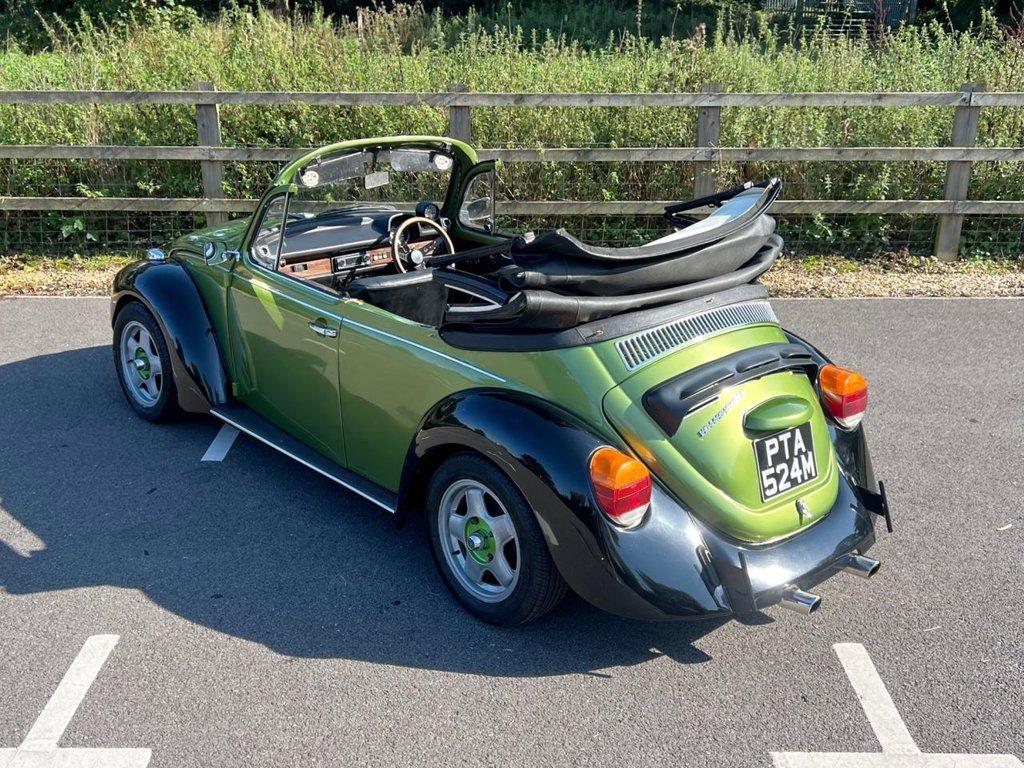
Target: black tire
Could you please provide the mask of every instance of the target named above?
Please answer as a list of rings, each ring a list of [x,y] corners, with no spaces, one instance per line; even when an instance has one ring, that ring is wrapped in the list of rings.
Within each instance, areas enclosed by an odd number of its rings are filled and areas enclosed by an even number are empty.
[[[138,301],[132,301],[124,306],[118,313],[115,319],[113,333],[113,352],[116,374],[124,396],[128,403],[138,415],[151,422],[159,422],[171,420],[180,414],[176,386],[172,370],[169,350],[159,325],[148,309]],[[122,356],[122,338],[126,328],[133,323],[141,325],[149,334],[157,348],[161,369],[158,395],[153,402],[144,402],[134,391],[134,385],[126,379],[127,374]]]
[[[448,589],[469,612],[486,622],[505,627],[518,626],[537,619],[557,606],[567,591],[567,585],[557,570],[535,517],[523,496],[508,477],[492,463],[477,454],[463,453],[447,459],[436,471],[428,486],[425,503],[428,534],[435,563]],[[462,585],[443,551],[440,524],[442,517],[447,526],[447,513],[442,508],[442,501],[449,488],[463,480],[475,481],[486,487],[501,504],[514,525],[518,549],[518,579],[508,595],[498,602],[488,602],[477,598]]]

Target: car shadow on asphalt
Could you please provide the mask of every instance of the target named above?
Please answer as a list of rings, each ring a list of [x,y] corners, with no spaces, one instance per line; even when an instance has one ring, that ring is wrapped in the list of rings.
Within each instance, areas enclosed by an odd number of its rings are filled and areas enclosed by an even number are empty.
[[[200,463],[200,458],[219,427],[210,419],[196,418],[169,425],[151,425],[136,417],[123,400],[115,380],[109,347],[93,347],[32,358],[0,366],[0,532],[21,529],[12,541],[0,541],[0,588],[12,595],[29,595],[98,585],[139,590],[157,605],[185,620],[298,657],[339,658],[426,669],[514,677],[578,674],[613,675],[615,669],[666,656],[684,665],[710,660],[694,643],[723,622],[638,622],[611,616],[570,595],[553,613],[522,629],[499,629],[470,618],[449,596],[436,572],[420,525],[397,531],[387,514],[252,439],[240,438],[223,463]]]

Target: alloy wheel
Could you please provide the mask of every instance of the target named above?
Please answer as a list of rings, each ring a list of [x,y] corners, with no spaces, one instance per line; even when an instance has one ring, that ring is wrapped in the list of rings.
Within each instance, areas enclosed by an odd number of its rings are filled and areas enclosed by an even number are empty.
[[[464,479],[451,484],[442,496],[437,520],[439,536],[447,565],[462,587],[478,599],[485,602],[500,602],[510,595],[518,583],[521,559],[517,534],[512,518],[496,495],[486,486],[476,480]]]
[[[162,361],[154,338],[143,324],[133,320],[125,325],[121,335],[120,352],[123,378],[129,393],[141,405],[148,408],[154,406],[159,400],[163,384]]]

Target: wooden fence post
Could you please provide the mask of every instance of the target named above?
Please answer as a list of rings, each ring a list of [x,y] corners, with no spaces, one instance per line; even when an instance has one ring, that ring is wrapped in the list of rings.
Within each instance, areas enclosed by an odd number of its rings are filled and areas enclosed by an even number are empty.
[[[720,132],[721,106],[704,106],[699,108],[697,128],[697,147],[718,147],[720,143]],[[717,183],[714,172],[714,163],[707,161],[699,161],[694,163],[694,196],[698,198],[712,194],[716,191]],[[708,83],[702,87],[702,93],[721,93],[723,89],[721,83]]]
[[[197,140],[199,146],[222,146],[218,104],[212,103],[197,103],[196,108]],[[207,198],[220,198],[224,197],[223,186],[223,165],[222,161],[202,160],[201,165],[203,196]],[[224,222],[227,218],[225,213],[218,211],[209,211],[206,215],[207,225],[212,226]],[[202,91],[215,91],[213,82],[197,82],[196,89]]]
[[[452,138],[460,140],[467,143],[471,143],[472,135],[470,115],[470,108],[465,106],[449,106],[449,126],[448,135]],[[449,84],[448,91],[452,93],[459,93],[468,92],[469,86],[464,83]]]
[[[963,85],[960,89],[967,95],[966,104],[955,108],[951,142],[951,146],[962,147],[974,147],[977,141],[980,107],[972,105],[972,94],[983,89],[982,84],[972,83]],[[953,261],[958,258],[960,237],[964,218],[964,214],[954,213],[940,216],[936,237],[934,255],[940,261]],[[947,173],[944,196],[946,200],[967,201],[972,163],[968,161],[949,161],[947,165]]]

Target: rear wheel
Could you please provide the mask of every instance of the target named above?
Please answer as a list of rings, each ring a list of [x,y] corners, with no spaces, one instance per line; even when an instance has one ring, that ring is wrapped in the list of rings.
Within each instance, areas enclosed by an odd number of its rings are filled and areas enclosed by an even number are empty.
[[[507,476],[483,458],[472,454],[460,454],[445,461],[431,480],[427,495],[428,530],[435,561],[447,586],[467,610],[485,621],[504,626],[513,626],[532,621],[555,607],[564,595],[566,586],[552,561],[542,534],[532,512],[523,497]]]
[[[132,302],[124,307],[117,315],[114,326],[113,347],[117,375],[126,399],[133,409],[145,419],[156,422],[166,420],[176,415],[178,411],[176,389],[173,377],[168,349],[159,326],[151,313],[138,302]]]

